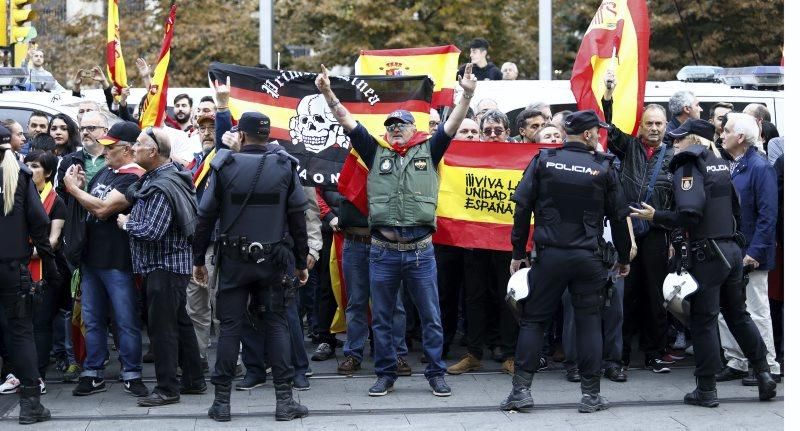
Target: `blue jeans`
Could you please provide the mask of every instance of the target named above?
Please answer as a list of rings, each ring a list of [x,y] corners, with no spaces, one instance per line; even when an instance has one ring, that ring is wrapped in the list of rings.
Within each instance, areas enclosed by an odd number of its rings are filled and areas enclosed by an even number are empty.
[[[297,296],[304,287],[301,287],[295,297],[289,300],[286,305],[286,316],[289,329],[291,344],[291,361],[295,375],[303,375],[309,368],[309,362],[307,354],[304,347],[304,339],[303,328],[300,319],[299,301]]]
[[[394,319],[401,282],[409,292],[418,310],[422,326],[423,352],[429,360],[425,373],[426,378],[443,375],[446,367],[442,358],[443,338],[439,307],[436,264],[433,247],[430,245],[422,250],[408,251],[398,251],[376,246],[370,247],[370,289],[372,298],[373,330],[375,353],[375,368],[377,376],[386,376],[395,379],[397,375],[397,353],[393,337]]]
[[[603,332],[603,368],[620,367],[622,363],[622,334],[624,287],[624,278],[618,278],[614,284],[614,292],[609,305],[601,311]],[[564,309],[563,317],[564,321],[563,325],[562,342],[565,354],[564,368],[568,370],[577,367],[577,344],[576,329],[574,319],[574,310],[570,293],[566,290],[561,298]]]
[[[122,375],[124,380],[141,378],[142,367],[141,363],[142,353],[141,323],[139,319],[138,304],[132,273],[111,269],[97,269],[83,263],[81,267],[82,316],[86,331],[85,339],[87,354],[82,375],[99,378],[103,378],[104,367],[103,363],[108,356],[107,343],[108,330],[107,325],[109,308],[113,313],[113,319],[118,327],[119,339],[119,357],[122,364]]]
[[[347,340],[344,346],[344,355],[355,359],[360,363],[363,359],[363,352],[368,334],[367,315],[370,295],[369,261],[370,245],[346,239],[343,246],[343,260],[342,265],[346,286],[348,303],[346,308]],[[398,298],[393,321],[392,336],[398,357],[405,357],[408,353],[405,337],[406,315],[402,300],[402,291],[398,291]]]

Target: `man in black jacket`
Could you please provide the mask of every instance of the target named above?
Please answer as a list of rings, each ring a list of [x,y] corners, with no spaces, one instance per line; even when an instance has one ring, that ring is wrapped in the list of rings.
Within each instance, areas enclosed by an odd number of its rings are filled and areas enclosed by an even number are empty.
[[[649,221],[634,228],[639,256],[632,260],[630,274],[625,280],[623,338],[623,364],[627,366],[630,358],[631,340],[637,328],[641,328],[639,345],[645,354],[645,366],[658,374],[670,371],[667,365],[674,361],[664,353],[667,342],[667,315],[663,306],[662,283],[668,272],[667,264],[669,251],[668,230]],[[663,143],[666,126],[666,112],[660,105],[652,104],[644,107],[637,137],[624,133],[612,124],[608,132],[608,149],[621,160],[621,183],[626,200],[633,205],[644,201],[660,210],[670,210],[672,195],[671,177],[667,168],[673,155],[672,148]],[[616,82],[611,75],[602,101],[606,120],[611,124],[612,112],[612,95]],[[660,160],[660,166],[653,183],[653,175]],[[654,187],[649,191],[651,182]]]
[[[472,72],[479,81],[484,80],[503,80],[503,75],[500,69],[494,64],[487,60],[488,54],[489,44],[487,40],[482,38],[476,38],[471,41],[469,49],[470,61],[473,65]],[[466,65],[462,65],[458,71],[458,76],[464,76],[464,72]]]

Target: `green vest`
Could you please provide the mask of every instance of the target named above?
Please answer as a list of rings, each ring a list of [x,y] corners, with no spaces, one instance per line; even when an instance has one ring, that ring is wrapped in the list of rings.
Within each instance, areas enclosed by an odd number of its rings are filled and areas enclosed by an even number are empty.
[[[429,141],[410,148],[404,158],[390,149],[379,146],[368,177],[367,188],[369,207],[369,226],[387,226],[391,227],[426,226],[436,227],[435,216],[439,185],[439,177],[431,157]]]

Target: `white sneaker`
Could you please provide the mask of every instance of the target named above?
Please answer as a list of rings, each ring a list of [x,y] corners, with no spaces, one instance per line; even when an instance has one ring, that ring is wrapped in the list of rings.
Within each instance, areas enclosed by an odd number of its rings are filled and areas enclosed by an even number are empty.
[[[4,383],[0,387],[0,394],[4,395],[15,394],[18,390],[21,383],[19,379],[18,379],[12,374],[8,374]]]
[[[47,393],[46,383],[44,382],[42,378],[39,378],[39,380],[40,394],[43,395]]]
[[[688,346],[685,350],[685,353],[688,355],[694,355],[693,344],[692,346]]]

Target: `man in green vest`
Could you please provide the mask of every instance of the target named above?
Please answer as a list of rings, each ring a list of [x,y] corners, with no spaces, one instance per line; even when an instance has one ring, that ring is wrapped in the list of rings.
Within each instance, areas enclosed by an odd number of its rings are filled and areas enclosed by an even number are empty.
[[[472,65],[468,64],[459,83],[463,90],[463,95],[444,124],[440,124],[432,135],[417,131],[413,115],[407,110],[397,110],[391,113],[384,122],[387,131],[383,138],[390,147],[380,145],[364,126],[356,122],[332,91],[327,69],[323,66],[316,80],[316,84],[338,122],[344,127],[352,145],[370,169],[367,182],[367,190],[371,238],[370,257],[370,282],[375,365],[377,381],[369,390],[369,396],[382,396],[393,390],[393,384],[397,376],[397,360],[391,332],[398,291],[401,281],[412,296],[421,319],[424,353],[429,361],[425,374],[435,396],[450,396],[451,390],[444,378],[446,366],[442,358],[443,340],[438,294],[436,264],[431,237],[436,228],[435,214],[438,196],[439,178],[436,168],[465,116],[478,81],[472,73]]]

